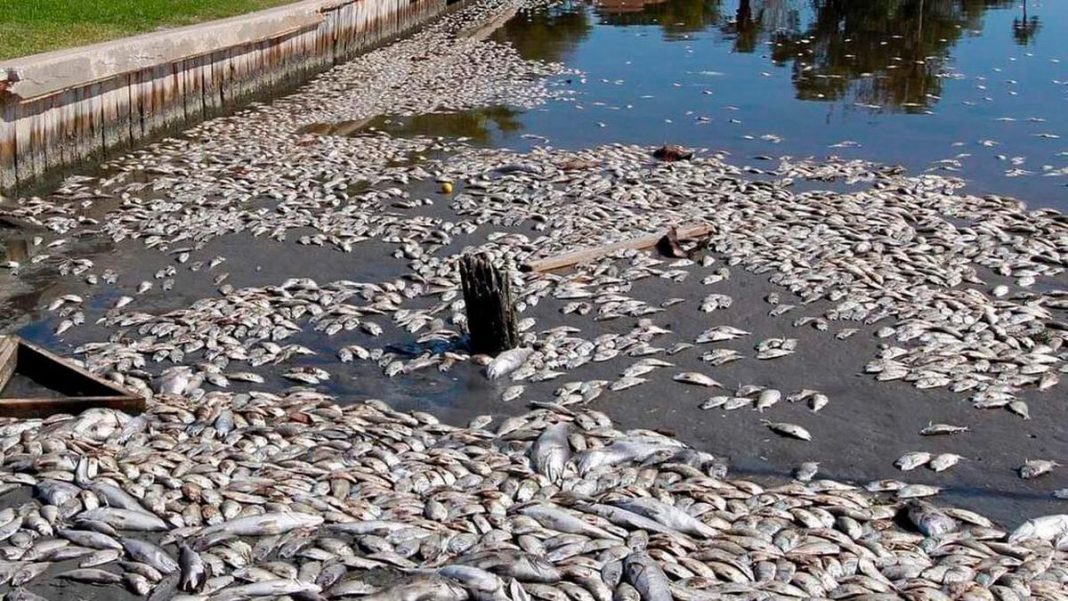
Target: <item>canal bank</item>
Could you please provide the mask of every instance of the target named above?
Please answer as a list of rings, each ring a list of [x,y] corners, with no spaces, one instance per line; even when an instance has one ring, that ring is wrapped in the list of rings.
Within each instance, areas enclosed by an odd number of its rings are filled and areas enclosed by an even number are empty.
[[[238,108],[251,101],[289,88],[366,50],[412,30],[446,11],[449,0],[312,0],[233,18],[77,48],[0,61],[0,192],[29,187],[45,175],[118,154],[160,134],[175,131]]]

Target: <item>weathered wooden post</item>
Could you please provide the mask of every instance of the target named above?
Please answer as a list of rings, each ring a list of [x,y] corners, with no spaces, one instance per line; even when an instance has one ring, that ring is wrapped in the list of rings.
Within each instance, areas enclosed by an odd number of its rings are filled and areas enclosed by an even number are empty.
[[[503,351],[517,347],[519,343],[516,314],[509,281],[507,274],[493,265],[488,256],[483,254],[475,255],[469,254],[462,257],[460,263],[460,273],[473,352],[495,355]]]

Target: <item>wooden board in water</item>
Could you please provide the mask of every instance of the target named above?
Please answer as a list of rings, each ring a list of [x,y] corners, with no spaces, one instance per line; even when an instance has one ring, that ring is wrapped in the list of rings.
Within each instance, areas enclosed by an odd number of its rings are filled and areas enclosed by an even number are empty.
[[[41,417],[58,413],[77,413],[90,408],[109,408],[131,413],[143,411],[145,404],[144,398],[126,391],[54,354],[17,336],[2,336],[0,340],[0,393],[16,373],[20,380],[28,379],[47,391],[49,396],[13,398],[0,398],[0,417]],[[19,388],[25,388],[22,381]]]

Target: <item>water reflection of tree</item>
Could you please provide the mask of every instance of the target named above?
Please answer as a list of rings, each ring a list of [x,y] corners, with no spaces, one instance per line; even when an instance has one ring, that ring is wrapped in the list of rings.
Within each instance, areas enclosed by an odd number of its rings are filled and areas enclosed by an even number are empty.
[[[922,111],[930,107],[942,93],[942,68],[951,48],[966,34],[981,27],[986,10],[1011,6],[1014,0],[731,0],[588,0],[605,25],[659,25],[668,41],[682,39],[691,34],[715,28],[732,41],[736,52],[754,53],[770,42],[771,59],[778,65],[790,67],[797,97],[810,100],[847,101],[892,110]],[[514,44],[525,57],[559,61],[589,35],[591,27],[585,6],[573,0],[552,8],[540,10],[508,23],[498,35]],[[1021,44],[1029,44],[1041,27],[1038,18],[1028,14],[1026,1],[1013,25],[1014,38]]]
[[[795,5],[797,1],[785,0],[738,0],[738,5],[732,19],[725,21],[720,28],[725,38],[733,40],[734,51],[744,53],[753,53],[769,34],[784,31],[797,32],[800,28],[800,12]]]
[[[1028,16],[1028,7],[1027,0],[1024,0],[1022,7],[1022,16],[1013,19],[1013,37],[1019,45],[1029,45],[1038,32],[1041,26],[1038,16]]]
[[[965,32],[980,26],[983,13],[992,6],[1009,4],[1013,0],[870,0],[859,2],[852,0],[811,0],[814,16],[809,26],[801,31],[780,30],[769,34],[774,43],[772,57],[776,63],[791,66],[798,98],[839,100],[851,95],[854,102],[886,108],[925,109],[941,92],[940,70],[949,50]]]
[[[721,0],[602,0],[595,2],[596,12],[605,24],[622,26],[659,24],[664,32],[665,39],[670,40],[682,39],[690,34],[706,30],[720,22],[721,18]]]
[[[528,12],[510,20],[493,35],[496,40],[510,42],[523,57],[528,59],[561,62],[587,37],[592,29],[587,12],[583,5],[570,2],[564,2],[544,9]]]
[[[439,136],[454,138],[465,137],[478,144],[490,143],[492,137],[491,126],[495,125],[504,134],[520,131],[524,128],[517,118],[520,112],[502,105],[475,110],[455,113],[432,113],[401,117],[391,116],[376,118],[367,124],[367,129],[372,128],[387,132],[396,137]]]

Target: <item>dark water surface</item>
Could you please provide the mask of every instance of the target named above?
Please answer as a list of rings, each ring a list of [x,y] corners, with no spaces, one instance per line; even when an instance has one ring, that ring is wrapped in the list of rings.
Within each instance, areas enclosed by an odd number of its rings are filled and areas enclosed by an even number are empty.
[[[668,142],[729,151],[742,163],[761,155],[824,156],[832,154],[906,165],[913,173],[930,170],[967,179],[973,192],[1014,195],[1036,205],[1068,209],[1068,43],[1068,2],[1032,2],[985,0],[669,0],[642,4],[639,0],[604,0],[601,4],[568,3],[517,16],[494,36],[515,45],[525,57],[559,61],[587,75],[560,79],[576,96],[524,113],[485,114],[411,128],[413,133],[469,136],[481,142],[522,149],[535,143],[574,148],[613,142],[656,144]]]

